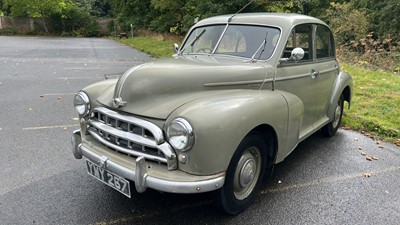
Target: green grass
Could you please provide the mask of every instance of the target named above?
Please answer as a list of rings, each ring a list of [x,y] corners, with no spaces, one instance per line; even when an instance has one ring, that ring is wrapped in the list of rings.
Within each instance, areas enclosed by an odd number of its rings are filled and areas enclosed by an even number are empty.
[[[352,129],[369,133],[385,140],[395,142],[400,138],[400,75],[381,71],[374,71],[351,65],[343,65],[342,69],[350,73],[353,78],[353,99],[351,104],[351,108],[349,111],[345,111],[345,115],[343,119],[343,124]]]
[[[400,143],[400,75],[386,72],[369,70],[363,68],[359,66],[344,64],[341,68],[351,74],[354,83],[353,90],[353,97],[350,110],[345,110],[345,114],[343,118],[343,126],[347,127],[351,129],[367,133],[375,137],[388,141]],[[163,57],[170,56],[174,53],[172,49],[173,43],[178,41],[169,40],[161,35],[154,35],[152,36],[142,36],[126,39],[115,39],[158,58]]]
[[[171,56],[175,53],[173,50],[173,45],[175,41],[166,39],[164,38],[160,35],[155,35],[153,36],[141,36],[125,39],[127,38],[118,39],[120,38],[113,38],[113,39],[134,47],[134,48],[151,55],[154,57],[159,58]]]

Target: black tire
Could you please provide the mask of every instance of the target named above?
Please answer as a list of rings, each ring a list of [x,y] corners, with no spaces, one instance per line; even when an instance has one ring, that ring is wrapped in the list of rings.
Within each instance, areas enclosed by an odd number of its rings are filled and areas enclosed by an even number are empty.
[[[267,146],[266,144],[257,133],[253,132],[246,136],[239,145],[234,154],[229,165],[226,175],[225,183],[223,187],[215,192],[214,201],[217,207],[229,214],[237,214],[248,208],[258,194],[264,174],[267,160]]]
[[[343,114],[344,100],[343,93],[338,100],[337,104],[335,107],[335,111],[333,121],[327,124],[321,129],[324,136],[329,137],[331,137],[335,135],[337,131],[341,124],[341,121]]]

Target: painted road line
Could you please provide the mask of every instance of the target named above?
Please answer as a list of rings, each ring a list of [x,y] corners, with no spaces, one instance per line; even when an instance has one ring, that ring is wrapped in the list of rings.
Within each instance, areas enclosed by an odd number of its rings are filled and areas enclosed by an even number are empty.
[[[62,128],[79,127],[79,124],[76,124],[72,125],[62,125],[48,126],[32,127],[23,128],[22,130],[24,131],[35,130],[51,129]]]

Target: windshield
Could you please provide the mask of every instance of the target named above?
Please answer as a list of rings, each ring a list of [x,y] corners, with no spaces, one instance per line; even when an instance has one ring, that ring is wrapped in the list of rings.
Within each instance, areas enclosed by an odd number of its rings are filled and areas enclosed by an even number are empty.
[[[217,48],[213,54],[221,54],[265,60],[269,59],[272,55],[274,51],[280,35],[280,30],[276,28],[260,26],[242,25],[229,25]],[[217,44],[220,37],[226,26],[225,23],[221,25],[216,25],[200,27],[193,30],[186,40],[184,46],[182,46],[182,54],[208,54],[213,53],[214,49]]]

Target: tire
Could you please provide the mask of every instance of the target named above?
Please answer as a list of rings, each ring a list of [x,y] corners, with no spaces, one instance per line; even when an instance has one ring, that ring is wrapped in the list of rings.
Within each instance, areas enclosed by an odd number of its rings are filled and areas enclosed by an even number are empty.
[[[336,105],[334,114],[333,121],[332,121],[323,127],[322,130],[323,135],[327,137],[331,137],[335,135],[339,127],[340,127],[341,121],[343,114],[344,99],[343,94],[342,94],[338,100],[337,105]]]
[[[253,132],[246,136],[239,145],[234,154],[229,165],[226,175],[225,183],[223,187],[214,193],[214,201],[217,207],[229,214],[237,214],[248,208],[258,194],[262,181],[265,170],[267,159],[267,149],[266,144],[257,133]]]

